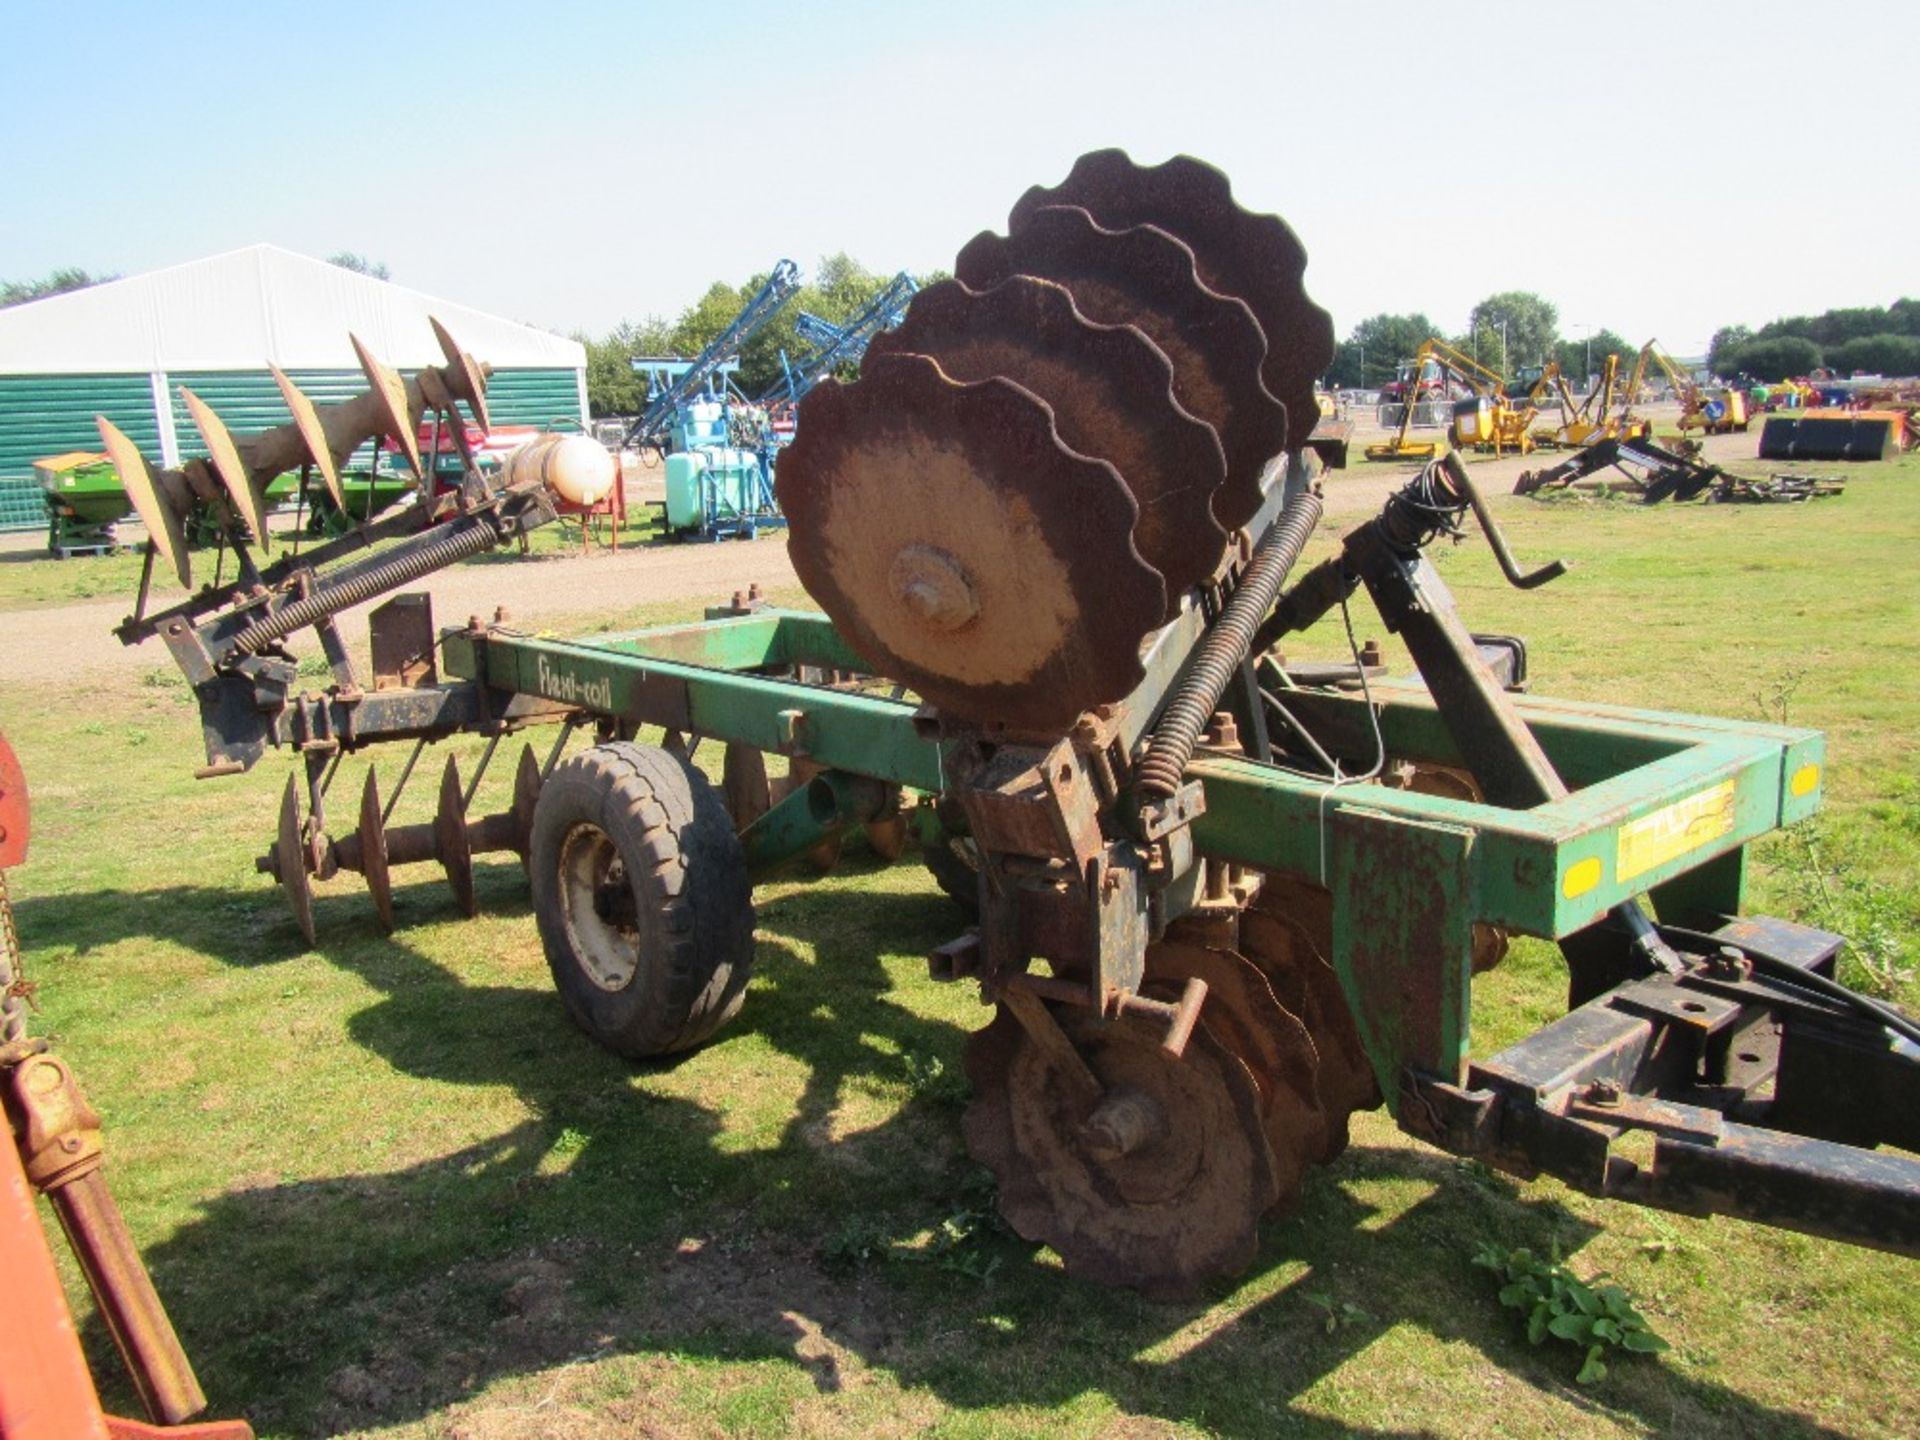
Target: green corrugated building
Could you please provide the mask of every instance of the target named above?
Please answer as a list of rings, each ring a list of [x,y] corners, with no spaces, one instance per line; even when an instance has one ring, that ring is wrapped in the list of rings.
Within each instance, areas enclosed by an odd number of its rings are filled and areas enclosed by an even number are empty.
[[[259,245],[0,310],[0,529],[43,528],[47,517],[32,467],[35,459],[68,451],[100,449],[95,415],[111,418],[153,460],[171,465],[202,451],[178,390],[185,384],[212,405],[238,435],[290,420],[267,364],[278,364],[319,404],[342,399],[366,387],[347,336],[356,334],[378,358],[407,372],[442,359],[426,317],[441,319],[463,348],[493,368],[488,391],[492,420],[499,425],[543,425],[586,418],[585,353],[580,343],[266,244]]]

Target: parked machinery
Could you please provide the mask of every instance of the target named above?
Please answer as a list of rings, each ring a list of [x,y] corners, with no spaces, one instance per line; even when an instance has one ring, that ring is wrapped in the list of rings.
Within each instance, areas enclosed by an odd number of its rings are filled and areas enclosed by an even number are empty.
[[[1414,441],[1411,436],[1423,394],[1432,394],[1441,402],[1460,388],[1469,395],[1450,404],[1449,434],[1455,446],[1486,450],[1498,455],[1510,450],[1526,454],[1534,447],[1529,427],[1535,413],[1530,400],[1518,408],[1509,401],[1500,376],[1436,337],[1423,342],[1410,364],[1409,379],[1405,385],[1398,428],[1393,439],[1366,447],[1366,459],[1377,461],[1431,460],[1447,449],[1442,441]]]
[[[741,347],[764,328],[797,293],[801,284],[799,267],[783,258],[734,319],[691,361],[660,357],[634,357],[632,367],[650,378],[650,395],[645,409],[628,428],[624,445],[657,448],[665,466],[664,529],[673,537],[714,540],[725,537],[753,538],[760,528],[782,526],[772,482],[774,441],[764,412],[750,420],[735,413],[728,381]]]
[[[796,333],[810,348],[795,358],[782,353],[782,377],[759,395],[757,402],[776,418],[776,429],[786,429],[785,438],[791,439],[791,426],[780,427],[778,419],[817,385],[841,369],[859,362],[875,335],[897,324],[919,287],[905,271],[896,275],[869,303],[844,322],[835,323],[802,311],[796,319]]]
[[[542,944],[567,1013],[600,1044],[637,1059],[701,1044],[740,1008],[754,954],[752,883],[850,829],[906,810],[936,876],[977,922],[928,959],[934,979],[977,983],[995,1015],[969,1042],[966,1134],[1015,1230],[1055,1247],[1072,1273],[1174,1297],[1250,1262],[1260,1218],[1297,1197],[1310,1167],[1340,1153],[1352,1111],[1384,1103],[1410,1134],[1519,1174],[1552,1173],[1589,1192],[1695,1212],[1724,1211],[1911,1253],[1920,1247],[1920,1163],[1868,1147],[1918,1143],[1920,1029],[1831,979],[1839,936],[1740,915],[1746,843],[1818,807],[1824,741],[1808,730],[1528,698],[1522,643],[1470,632],[1424,550],[1477,518],[1507,579],[1530,590],[1562,572],[1517,568],[1457,456],[1428,464],[1303,575],[1292,574],[1320,520],[1312,381],[1331,356],[1332,324],[1303,291],[1304,251],[1283,221],[1241,209],[1222,174],[1186,157],[1149,169],[1104,150],[1016,203],[1005,235],[980,235],[865,358],[858,381],[817,386],[779,476],[796,570],[826,615],[770,610],[749,594],[694,624],[575,642],[479,623],[437,637],[447,679],[300,696],[254,683],[244,655],[226,641],[267,617],[214,618],[173,649],[195,674],[213,769],[249,765],[267,741],[298,744],[309,802],[320,801],[343,753],[382,739],[475,730],[497,741],[542,719],[596,728],[599,744],[523,765],[513,815],[469,821],[455,770],[433,826],[391,828],[370,778],[355,832],[333,840],[290,780],[270,868],[311,934],[311,883],[357,869],[384,905],[393,864],[432,857],[456,875],[485,844],[525,854]],[[1559,941],[1571,972],[1569,1015],[1493,1057],[1469,1060],[1472,982],[1518,932]],[[1321,617],[1347,613],[1360,590],[1409,649],[1422,683],[1391,680],[1356,643],[1349,664],[1290,665],[1275,646]],[[701,740],[725,746],[720,788],[687,760]],[[767,757],[807,767],[776,799]]]

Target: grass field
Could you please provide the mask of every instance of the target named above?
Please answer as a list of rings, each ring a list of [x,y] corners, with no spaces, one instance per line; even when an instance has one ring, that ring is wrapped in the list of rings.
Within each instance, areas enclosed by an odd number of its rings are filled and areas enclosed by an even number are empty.
[[[830,878],[760,891],[758,971],[742,1017],[712,1045],[666,1066],[632,1067],[598,1052],[567,1024],[552,995],[517,866],[481,864],[481,920],[458,921],[444,883],[424,870],[401,876],[398,934],[384,939],[353,877],[322,887],[314,951],[252,862],[271,832],[282,762],[241,779],[197,785],[198,726],[185,688],[160,670],[121,691],[9,687],[0,714],[34,787],[35,850],[12,881],[40,1017],[106,1117],[114,1185],[215,1405],[271,1436],[452,1437],[1414,1435],[1908,1436],[1920,1431],[1920,1273],[1912,1262],[1725,1221],[1697,1222],[1587,1200],[1550,1181],[1521,1185],[1406,1140],[1380,1116],[1360,1117],[1351,1151],[1312,1180],[1297,1215],[1268,1225],[1256,1267],[1195,1305],[1168,1307],[1078,1284],[993,1224],[991,1192],[959,1143],[962,1041],[985,1016],[963,988],[928,985],[922,955],[955,933],[958,918],[917,866],[852,859]],[[1752,904],[1855,934],[1850,976],[1912,1003],[1920,934],[1920,603],[1920,457],[1849,469],[1846,495],[1805,507],[1672,507],[1577,499],[1499,504],[1522,561],[1567,556],[1573,574],[1532,595],[1505,589],[1479,543],[1438,556],[1475,628],[1526,635],[1540,693],[1818,725],[1830,734],[1828,807],[1820,822],[1761,846]],[[1575,1386],[1572,1347],[1530,1347],[1470,1255],[1485,1240],[1559,1250],[1579,1274],[1610,1273],[1632,1291],[1673,1352],[1623,1360],[1599,1386]],[[1551,951],[1529,942],[1478,984],[1476,1049],[1494,1049],[1553,1015],[1565,982]],[[7,607],[54,598],[23,579],[0,596]],[[87,1340],[104,1372],[118,1369],[91,1320]],[[500,804],[504,772],[479,801]]]

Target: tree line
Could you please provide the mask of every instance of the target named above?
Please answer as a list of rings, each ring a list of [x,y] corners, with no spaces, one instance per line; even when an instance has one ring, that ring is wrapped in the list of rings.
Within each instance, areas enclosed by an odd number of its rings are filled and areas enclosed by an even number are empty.
[[[1767,383],[1824,368],[1841,376],[1859,372],[1895,376],[1920,376],[1920,300],[1903,298],[1886,307],[1855,307],[1829,310],[1818,316],[1782,317],[1753,330],[1738,325],[1718,329],[1712,341],[1707,362],[1716,373],[1728,377],[1744,374]]]
[[[1513,384],[1520,370],[1557,360],[1564,375],[1576,378],[1598,372],[1608,352],[1631,358],[1642,348],[1606,327],[1573,338],[1560,334],[1557,307],[1532,292],[1500,292],[1474,306],[1464,332],[1447,334],[1424,314],[1379,314],[1360,321],[1339,348],[1326,380],[1335,388],[1374,388],[1392,380],[1425,340],[1437,337]],[[1905,377],[1920,374],[1920,301],[1905,297],[1886,307],[1855,307],[1775,320],[1755,330],[1734,324],[1714,333],[1707,360],[1708,369],[1725,379],[1746,378],[1771,383],[1824,368],[1841,375],[1863,372]]]

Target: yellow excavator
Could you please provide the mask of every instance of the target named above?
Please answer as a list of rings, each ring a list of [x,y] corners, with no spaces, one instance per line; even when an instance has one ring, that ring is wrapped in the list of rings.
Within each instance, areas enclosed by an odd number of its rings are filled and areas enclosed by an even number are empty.
[[[1556,375],[1555,388],[1562,414],[1561,424],[1537,426],[1532,433],[1533,443],[1546,448],[1577,448],[1605,439],[1635,439],[1647,433],[1648,423],[1631,414],[1631,402],[1645,376],[1639,365],[1623,391],[1618,382],[1619,354],[1606,354],[1601,374],[1585,396],[1576,401],[1563,379]],[[1616,393],[1624,396],[1619,414],[1612,414]]]
[[[1410,434],[1423,390],[1432,385],[1439,399],[1445,399],[1452,382],[1466,387],[1473,397],[1456,405],[1451,430],[1454,445],[1491,446],[1502,427],[1492,416],[1509,408],[1500,376],[1434,336],[1421,344],[1409,366],[1400,398],[1404,412],[1394,438],[1365,447],[1368,461],[1424,461],[1434,459],[1446,450],[1446,440],[1412,440]]]
[[[1747,430],[1749,420],[1746,396],[1735,387],[1702,387],[1660,348],[1656,340],[1649,340],[1638,356],[1622,408],[1623,419],[1629,415],[1650,363],[1664,374],[1682,410],[1677,427],[1684,433],[1697,429],[1711,435]]]

